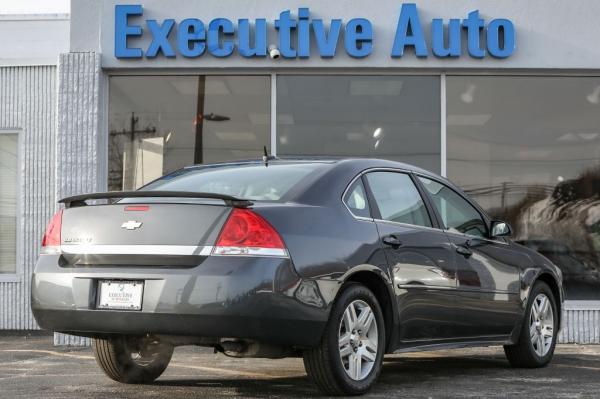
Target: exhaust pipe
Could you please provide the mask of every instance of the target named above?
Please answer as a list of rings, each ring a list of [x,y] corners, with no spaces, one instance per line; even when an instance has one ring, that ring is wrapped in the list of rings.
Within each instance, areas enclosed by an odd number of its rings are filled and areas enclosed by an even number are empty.
[[[221,352],[227,356],[238,358],[261,358],[278,359],[290,356],[291,352],[290,348],[275,345],[259,343],[260,342],[231,339],[222,339],[220,343],[215,347],[216,351]]]

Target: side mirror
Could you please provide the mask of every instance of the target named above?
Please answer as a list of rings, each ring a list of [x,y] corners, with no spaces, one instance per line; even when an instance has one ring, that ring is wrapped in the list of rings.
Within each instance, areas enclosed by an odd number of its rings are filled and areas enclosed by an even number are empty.
[[[512,230],[509,224],[503,221],[492,221],[491,226],[491,237],[500,237],[511,236],[512,234]]]

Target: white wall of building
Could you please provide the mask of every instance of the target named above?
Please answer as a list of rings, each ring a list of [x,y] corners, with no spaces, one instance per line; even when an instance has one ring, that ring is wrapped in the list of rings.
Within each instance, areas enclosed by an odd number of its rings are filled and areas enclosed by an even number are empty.
[[[102,53],[102,67],[109,68],[274,68],[288,69],[325,68],[428,70],[474,69],[479,70],[570,70],[574,69],[597,70],[600,65],[600,46],[596,45],[600,35],[600,25],[597,20],[600,10],[600,2],[593,0],[527,0],[480,1],[472,0],[412,0],[417,4],[422,24],[430,45],[430,23],[433,18],[456,18],[465,19],[469,11],[478,10],[487,23],[492,19],[505,18],[512,21],[516,29],[516,51],[507,59],[497,59],[487,56],[483,59],[474,59],[465,54],[458,58],[437,58],[430,54],[428,58],[418,58],[411,54],[396,59],[390,56],[402,1],[394,0],[380,0],[376,2],[365,0],[343,0],[333,1],[311,0],[290,0],[283,2],[275,0],[253,1],[225,0],[196,0],[178,1],[146,0],[142,2],[105,0],[72,0],[71,51],[91,51]],[[132,19],[132,23],[143,22],[147,19],[156,19],[160,22],[170,17],[178,21],[187,18],[198,18],[207,25],[213,18],[224,17],[236,22],[241,18],[266,18],[269,23],[269,43],[278,43],[273,23],[281,11],[290,10],[296,15],[298,7],[310,7],[312,18],[322,18],[327,26],[330,19],[339,18],[346,22],[351,19],[360,17],[370,19],[374,30],[374,49],[370,56],[360,59],[350,58],[343,50],[343,38],[339,42],[336,57],[329,59],[321,59],[314,49],[310,59],[296,59],[244,58],[236,53],[228,58],[218,58],[205,54],[198,58],[187,59],[180,56],[169,59],[159,56],[154,59],[119,60],[114,57],[114,6],[119,3],[144,5],[144,16]],[[132,39],[132,45],[148,48],[149,36],[146,32],[142,40]],[[466,35],[463,31],[463,53],[466,52]]]
[[[57,65],[58,55],[69,51],[69,14],[46,14],[44,15],[0,15],[0,66],[48,65]]]

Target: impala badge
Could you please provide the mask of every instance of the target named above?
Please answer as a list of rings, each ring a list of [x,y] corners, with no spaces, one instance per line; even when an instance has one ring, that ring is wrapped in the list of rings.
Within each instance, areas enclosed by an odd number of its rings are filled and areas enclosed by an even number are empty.
[[[121,228],[128,230],[134,230],[139,228],[142,226],[142,222],[139,222],[132,220],[125,222],[121,225]]]

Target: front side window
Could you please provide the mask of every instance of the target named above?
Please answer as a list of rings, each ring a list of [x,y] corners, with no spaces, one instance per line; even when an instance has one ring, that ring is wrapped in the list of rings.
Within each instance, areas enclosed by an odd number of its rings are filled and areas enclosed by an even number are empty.
[[[432,226],[426,207],[415,185],[407,174],[394,172],[371,172],[366,175],[368,183],[383,220],[395,222],[428,227]]]
[[[358,178],[349,188],[346,193],[344,197],[344,202],[349,209],[355,216],[371,218],[367,197],[364,187],[360,178]]]
[[[442,219],[445,230],[481,237],[487,237],[487,227],[479,212],[467,201],[453,190],[446,186],[437,182],[423,177],[418,177],[432,197],[434,205]]]
[[[12,133],[8,134],[0,134],[0,274],[5,273],[16,273],[16,224],[17,220],[16,215],[17,173],[18,168],[17,159],[17,154],[18,144],[17,134]]]

